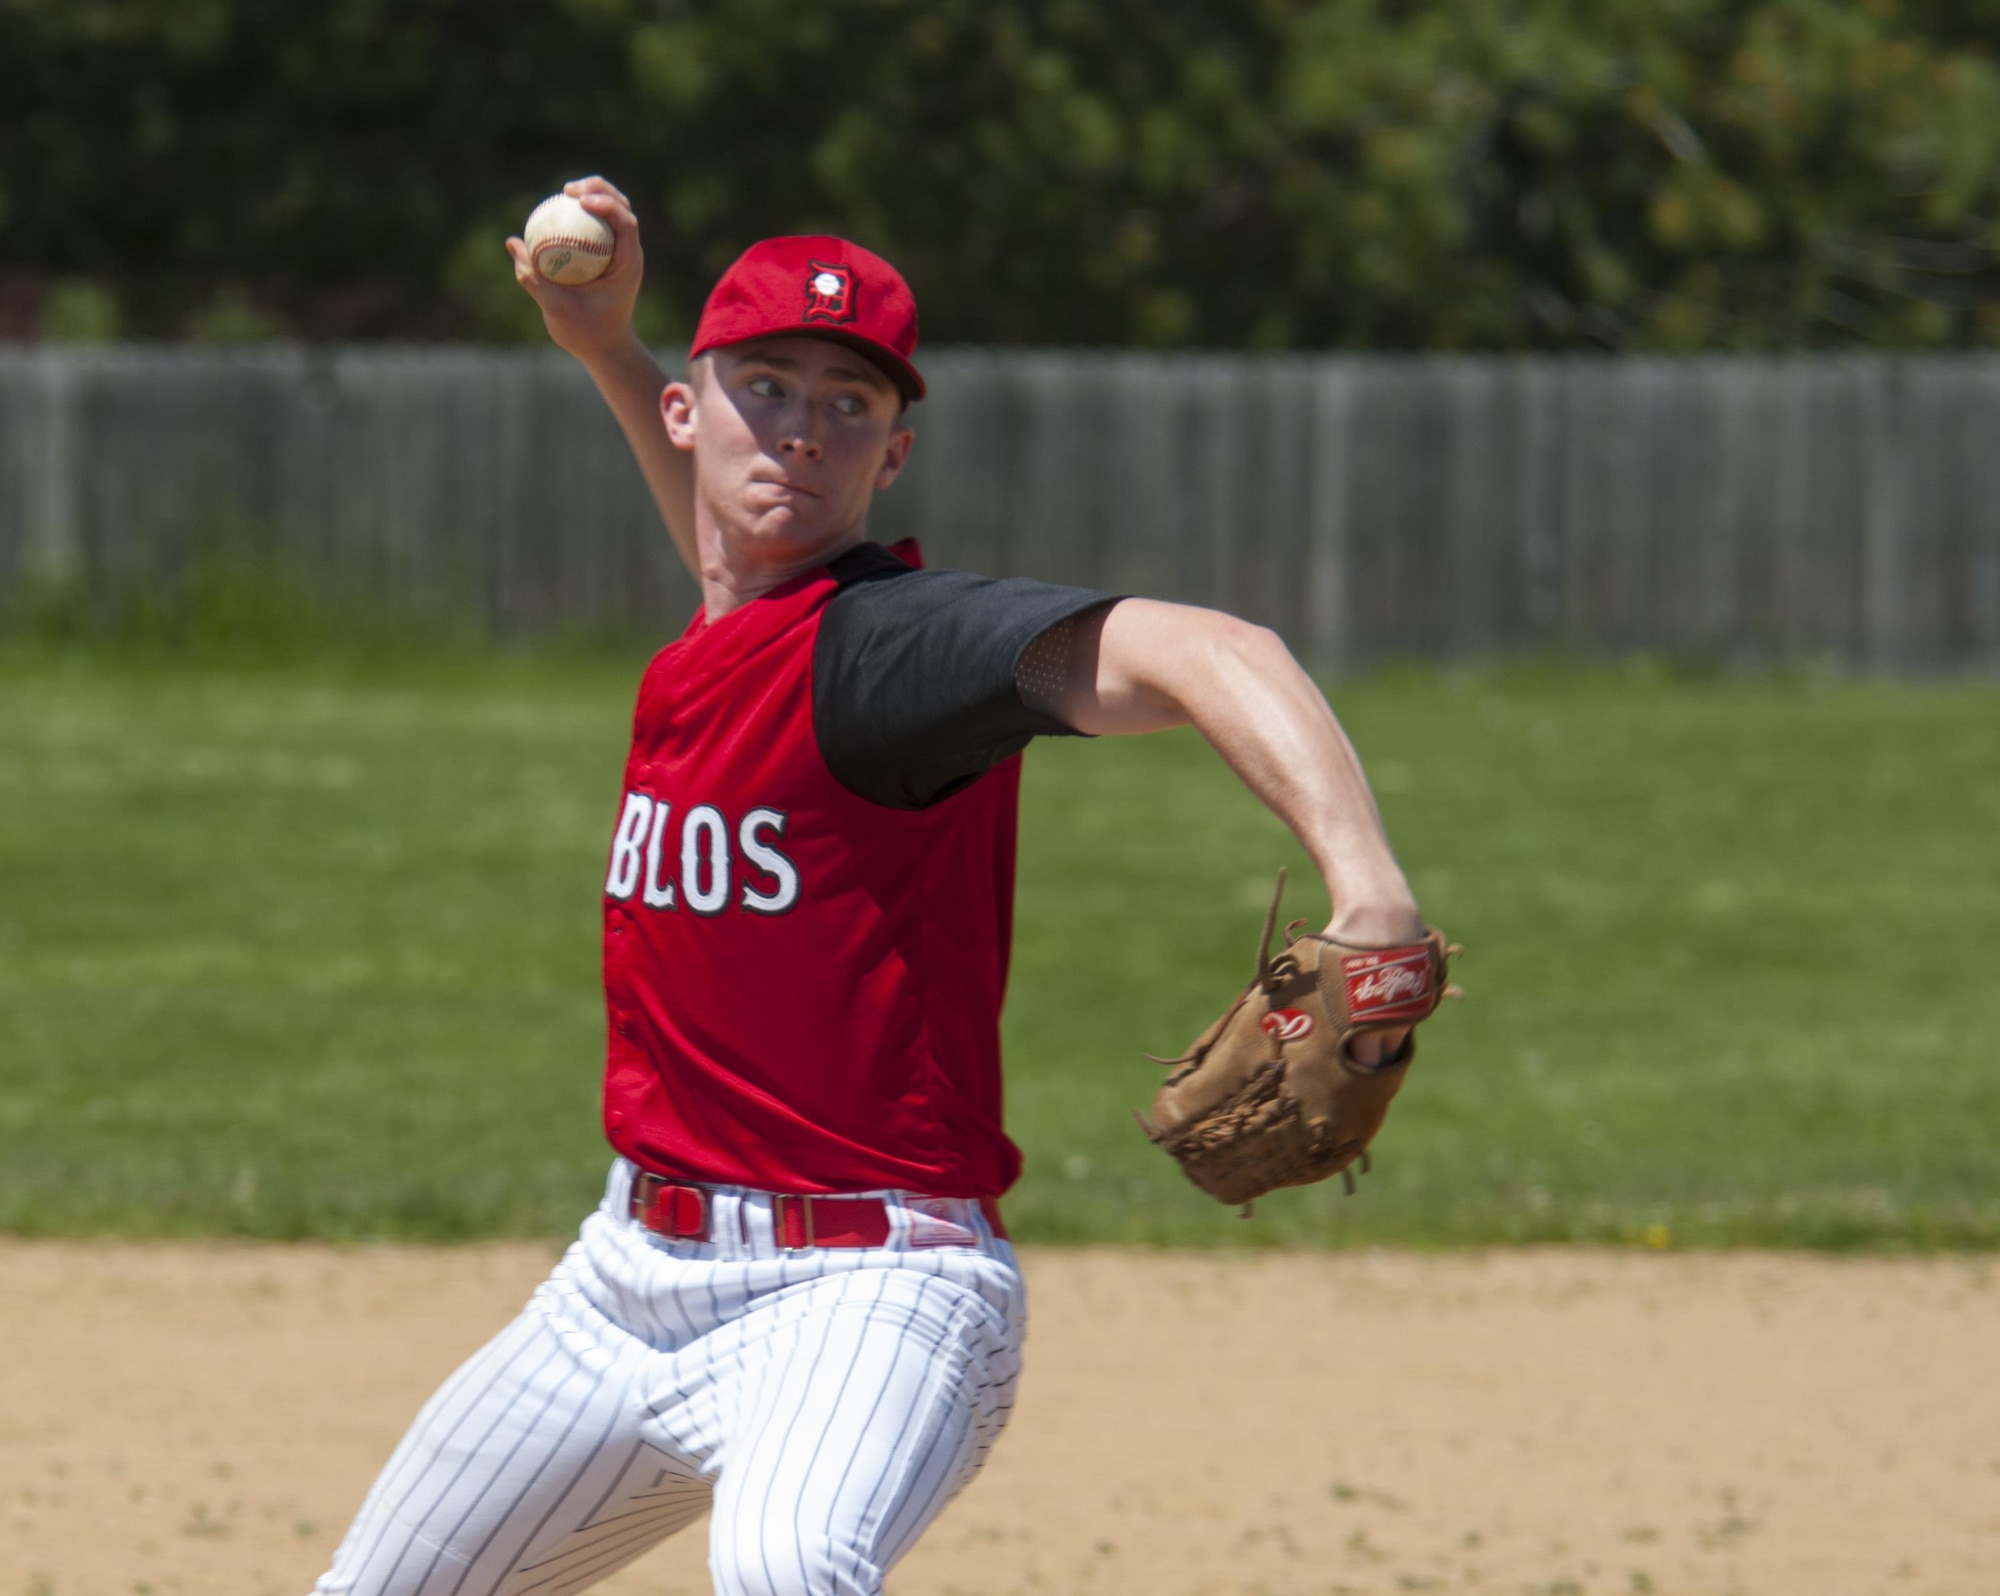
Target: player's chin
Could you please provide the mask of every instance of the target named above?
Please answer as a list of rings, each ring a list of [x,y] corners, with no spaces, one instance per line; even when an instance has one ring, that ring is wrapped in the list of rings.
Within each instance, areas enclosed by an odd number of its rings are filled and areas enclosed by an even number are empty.
[[[817,498],[801,495],[772,502],[768,499],[753,508],[747,519],[747,529],[759,545],[787,555],[807,554],[820,546],[838,541],[844,529],[836,525],[827,505]]]

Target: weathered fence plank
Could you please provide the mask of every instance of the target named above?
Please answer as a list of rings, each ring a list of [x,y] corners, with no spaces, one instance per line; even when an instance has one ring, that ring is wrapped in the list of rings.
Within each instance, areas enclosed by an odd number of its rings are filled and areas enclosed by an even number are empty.
[[[1220,605],[1277,628],[1317,665],[1344,670],[1391,657],[1484,658],[1553,647],[1600,653],[1644,648],[1742,661],[1825,654],[1884,671],[1994,668],[2000,656],[2000,366],[1995,357],[1631,360],[1166,355],[953,349],[925,356],[934,396],[914,417],[920,440],[902,481],[878,502],[877,536],[922,535],[931,560]],[[207,561],[259,561],[332,603],[517,638],[583,630],[660,638],[676,632],[695,600],[615,428],[580,371],[559,355],[470,349],[193,349],[0,347],[0,611],[23,592],[60,591],[110,617],[141,603],[170,605]]]

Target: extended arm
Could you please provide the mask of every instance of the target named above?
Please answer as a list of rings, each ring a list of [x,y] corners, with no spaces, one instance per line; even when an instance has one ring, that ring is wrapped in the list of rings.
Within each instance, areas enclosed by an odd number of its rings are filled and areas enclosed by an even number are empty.
[[[584,365],[622,429],[678,552],[690,571],[700,578],[694,526],[692,459],[668,440],[659,405],[668,379],[633,332],[633,312],[643,275],[643,258],[635,215],[626,197],[601,177],[591,177],[565,184],[565,190],[612,228],[615,242],[611,263],[599,277],[586,284],[565,286],[547,282],[534,269],[523,241],[517,237],[506,240],[518,282],[541,308],[551,340]]]
[[[1131,734],[1192,723],[1261,801],[1298,835],[1324,879],[1334,907],[1327,934],[1352,945],[1385,946],[1414,940],[1424,933],[1417,905],[1390,847],[1357,755],[1322,694],[1274,633],[1218,611],[1144,599],[1125,599],[1053,627],[1030,645],[1017,670],[1024,698],[1077,731],[1098,735]]]

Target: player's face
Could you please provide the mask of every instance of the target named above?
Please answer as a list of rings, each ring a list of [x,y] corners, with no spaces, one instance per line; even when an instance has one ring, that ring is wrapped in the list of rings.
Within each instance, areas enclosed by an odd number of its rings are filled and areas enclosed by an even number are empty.
[[[696,492],[736,550],[786,565],[839,542],[864,523],[872,493],[893,481],[909,452],[912,436],[901,420],[901,401],[891,381],[868,360],[841,344],[811,337],[787,336],[729,346],[703,358],[683,424],[695,454]]]

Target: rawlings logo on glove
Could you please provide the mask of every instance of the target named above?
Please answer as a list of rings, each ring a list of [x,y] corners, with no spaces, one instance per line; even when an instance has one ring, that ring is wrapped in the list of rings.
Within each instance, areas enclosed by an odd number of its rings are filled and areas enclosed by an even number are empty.
[[[1367,1152],[1415,1055],[1413,1030],[1393,1056],[1371,1067],[1355,1062],[1349,1044],[1362,1033],[1412,1026],[1431,1015],[1442,997],[1460,995],[1447,981],[1449,959],[1461,952],[1433,928],[1421,942],[1385,949],[1357,949],[1301,931],[1302,921],[1287,927],[1287,947],[1274,957],[1268,951],[1285,882],[1282,870],[1258,945],[1256,977],[1237,1000],[1179,1059],[1156,1059],[1173,1070],[1155,1096],[1150,1115],[1136,1115],[1147,1136],[1174,1157],[1196,1186],[1248,1213],[1254,1199],[1277,1187],[1310,1184],[1339,1173],[1354,1190],[1352,1164],[1368,1169]]]
[[[1434,1010],[1439,997],[1427,945],[1417,945],[1407,950],[1342,956],[1339,964],[1346,982],[1349,1017],[1357,1024],[1399,1019],[1422,1019]]]

